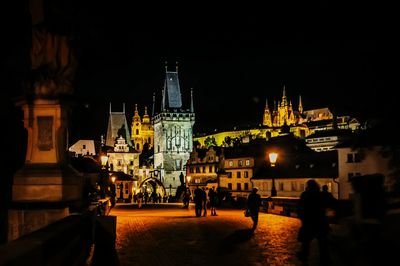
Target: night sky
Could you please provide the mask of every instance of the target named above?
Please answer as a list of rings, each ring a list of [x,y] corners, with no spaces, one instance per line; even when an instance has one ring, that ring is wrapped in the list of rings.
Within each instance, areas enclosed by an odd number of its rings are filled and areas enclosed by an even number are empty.
[[[55,16],[47,15],[47,23],[58,29],[70,24],[76,38],[75,43],[78,52],[79,66],[75,82],[76,104],[71,122],[71,140],[82,138],[98,139],[105,133],[108,119],[108,103],[112,102],[114,111],[122,110],[122,102],[126,103],[129,123],[133,112],[134,104],[138,103],[142,113],[145,104],[151,109],[152,95],[155,91],[159,101],[164,77],[164,62],[168,61],[172,70],[178,60],[182,94],[187,98],[192,87],[194,92],[196,118],[195,133],[219,128],[230,128],[237,125],[256,125],[261,123],[266,97],[272,107],[274,99],[280,100],[284,84],[289,98],[297,109],[299,93],[305,109],[328,107],[338,115],[352,114],[362,120],[382,117],[388,112],[392,114],[394,99],[385,93],[390,91],[386,83],[388,50],[386,35],[375,13],[354,12],[339,13],[343,8],[331,5],[326,1],[311,6],[233,6],[221,8],[207,4],[181,7],[183,11],[171,6],[158,10],[119,3],[104,5],[94,1],[84,1],[63,1],[57,0]],[[12,111],[11,99],[21,94],[19,81],[29,69],[25,43],[29,42],[29,11],[22,5],[15,4],[9,8],[11,14],[16,14],[2,23],[3,36],[7,36],[6,48],[1,51],[3,90],[8,100],[5,107]]]

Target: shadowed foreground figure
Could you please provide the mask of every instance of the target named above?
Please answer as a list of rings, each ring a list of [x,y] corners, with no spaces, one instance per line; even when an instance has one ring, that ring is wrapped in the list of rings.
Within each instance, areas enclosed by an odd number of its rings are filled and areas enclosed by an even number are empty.
[[[320,261],[321,265],[330,265],[329,250],[328,251],[327,237],[330,230],[329,223],[325,213],[327,213],[323,199],[323,195],[320,190],[319,184],[314,180],[308,180],[306,190],[301,194],[298,209],[298,216],[302,222],[297,239],[301,242],[301,249],[298,255],[299,259],[304,263],[307,263],[310,251],[310,246],[311,242],[315,237],[318,241],[320,257]]]
[[[259,212],[259,208],[261,204],[261,197],[258,193],[257,195],[258,190],[257,188],[253,188],[251,193],[249,195],[247,201],[247,207],[250,212],[250,216],[253,221],[253,225],[252,230],[254,230],[257,228]]]

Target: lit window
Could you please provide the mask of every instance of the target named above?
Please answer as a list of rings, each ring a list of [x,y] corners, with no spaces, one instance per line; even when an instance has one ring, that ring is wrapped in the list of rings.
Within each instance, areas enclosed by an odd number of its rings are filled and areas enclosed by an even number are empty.
[[[249,166],[250,164],[250,160],[246,160],[245,163],[246,166]]]
[[[233,166],[233,161],[231,161],[233,160],[229,161],[229,166]]]

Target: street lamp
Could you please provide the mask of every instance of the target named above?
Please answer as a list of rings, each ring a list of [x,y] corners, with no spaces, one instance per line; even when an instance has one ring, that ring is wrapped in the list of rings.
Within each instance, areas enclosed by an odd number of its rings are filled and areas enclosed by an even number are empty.
[[[270,152],[269,155],[269,160],[272,168],[275,167],[275,164],[277,160],[278,154],[279,153],[274,152]],[[272,182],[271,193],[271,197],[276,196],[277,196],[277,192],[275,184],[275,173],[272,173]]]
[[[108,183],[108,177],[109,179],[107,165],[108,160],[108,156],[106,155],[101,155],[100,159],[102,167],[100,173],[100,196],[103,200],[105,198],[106,194],[106,186]]]

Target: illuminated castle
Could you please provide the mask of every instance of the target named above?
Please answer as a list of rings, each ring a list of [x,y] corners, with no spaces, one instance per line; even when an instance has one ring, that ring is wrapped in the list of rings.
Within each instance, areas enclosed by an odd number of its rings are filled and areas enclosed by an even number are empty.
[[[291,126],[299,125],[304,123],[312,121],[329,120],[333,119],[333,115],[328,108],[315,109],[308,111],[303,111],[303,108],[301,96],[299,96],[299,102],[297,110],[294,110],[293,107],[292,102],[287,100],[286,91],[284,86],[283,91],[282,100],[277,102],[279,103],[274,105],[272,112],[270,111],[267,100],[266,103],[263,119],[263,125],[269,127],[281,127],[286,124],[286,125]]]
[[[241,129],[236,128],[233,130],[204,135],[200,137],[195,137],[193,141],[197,141],[199,146],[209,146],[209,142],[217,146],[231,146],[231,143],[244,143],[255,138],[269,138],[277,136],[288,130],[295,136],[303,139],[312,134],[318,131],[334,129],[349,129],[353,131],[357,129],[360,125],[357,119],[346,116],[334,116],[328,107],[304,111],[301,95],[299,98],[297,109],[294,109],[292,102],[287,99],[285,86],[283,88],[282,99],[276,104],[274,100],[274,105],[271,111],[267,100],[264,110],[262,125],[253,128]]]

